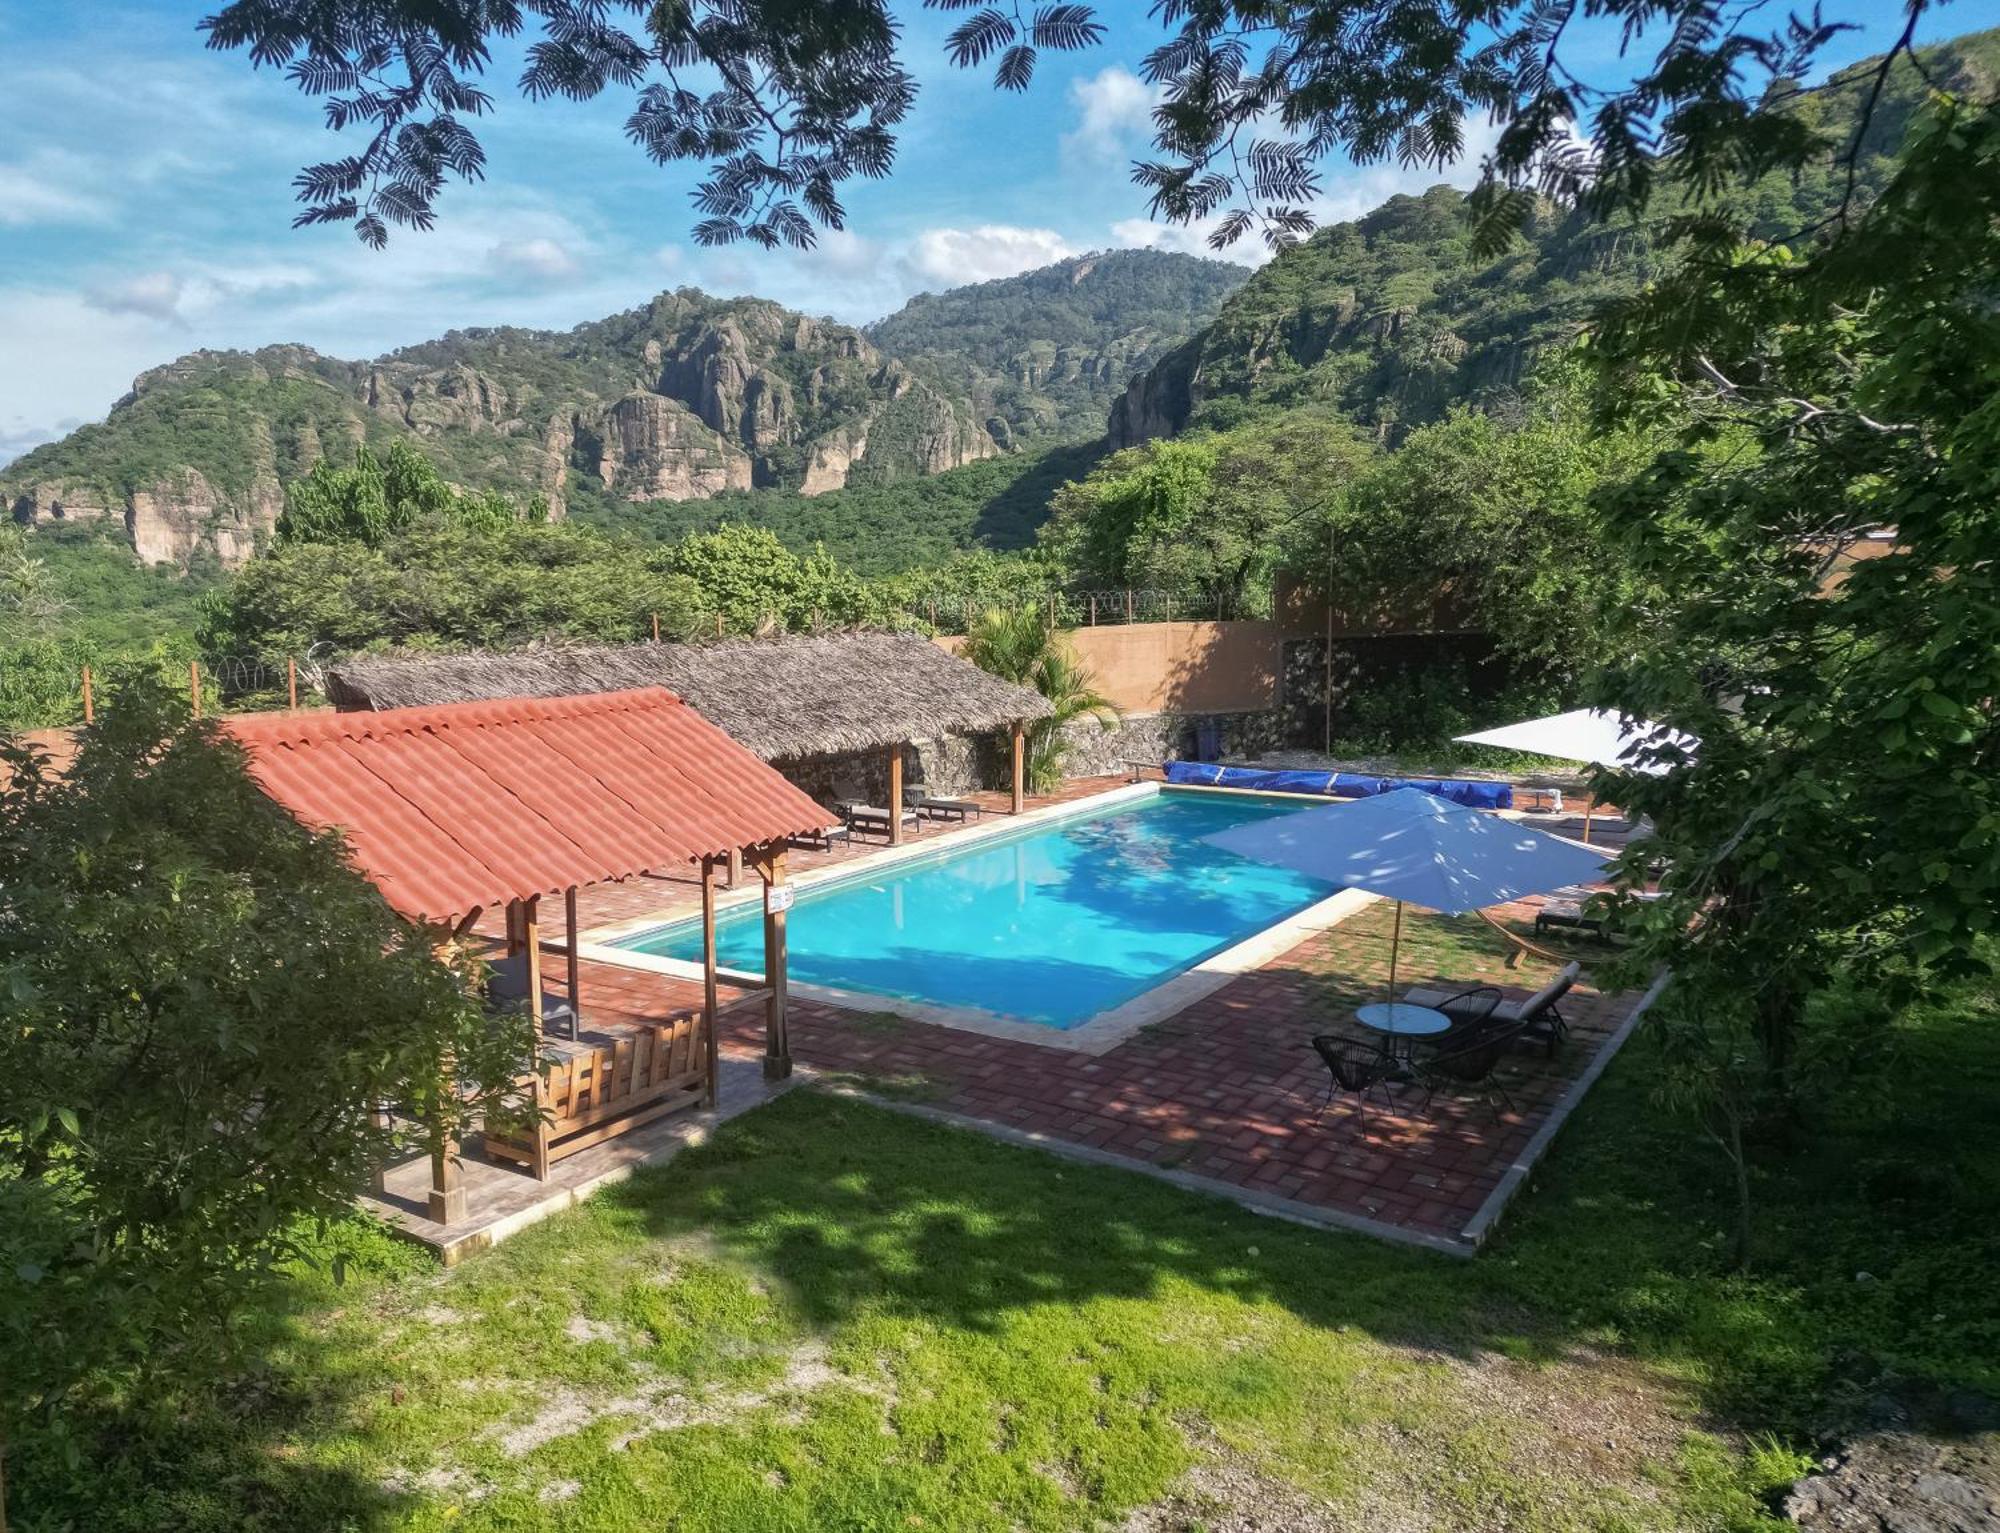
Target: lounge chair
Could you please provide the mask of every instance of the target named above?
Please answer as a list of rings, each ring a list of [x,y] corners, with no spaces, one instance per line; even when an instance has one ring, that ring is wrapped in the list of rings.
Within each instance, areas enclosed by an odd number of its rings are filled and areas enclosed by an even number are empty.
[[[522,952],[488,960],[488,975],[485,990],[488,1004],[496,1010],[525,1005],[528,1001],[529,973],[527,953]],[[578,1020],[574,1008],[567,1002],[553,999],[544,993],[542,1000],[541,1030],[544,1036],[574,1041],[578,1038]]]
[[[1558,1009],[1558,1004],[1575,984],[1581,973],[1581,963],[1571,962],[1558,972],[1540,991],[1522,1001],[1499,1001],[1485,1014],[1496,1024],[1521,1023],[1520,1036],[1545,1042],[1550,1055],[1567,1035],[1567,1026]],[[1454,1018],[1469,1015],[1470,1008],[1462,1006],[1456,1015],[1451,1008],[1465,996],[1479,996],[1479,989],[1455,995],[1449,991],[1419,987],[1406,992],[1402,998],[1406,1002],[1439,1010]]]
[[[814,831],[800,833],[789,838],[790,845],[807,850],[830,851],[836,842],[851,843],[852,829],[844,820],[839,823],[831,824]]]
[[[1338,1035],[1316,1035],[1310,1043],[1330,1071],[1330,1081],[1318,1114],[1322,1119],[1337,1090],[1343,1091],[1354,1097],[1359,1118],[1365,1124],[1367,1093],[1380,1088],[1388,1105],[1393,1109],[1395,1104],[1388,1091],[1390,1083],[1404,1078],[1403,1065],[1381,1050]]]
[[[849,803],[838,806],[851,834],[877,834],[888,840],[891,835],[892,825],[891,812],[887,808],[859,803]],[[905,808],[899,812],[903,824],[915,824],[919,820],[914,810]]]
[[[973,815],[983,816],[983,805],[972,799],[928,795],[921,788],[905,791],[905,807],[923,818],[938,820],[951,820],[962,823]]]

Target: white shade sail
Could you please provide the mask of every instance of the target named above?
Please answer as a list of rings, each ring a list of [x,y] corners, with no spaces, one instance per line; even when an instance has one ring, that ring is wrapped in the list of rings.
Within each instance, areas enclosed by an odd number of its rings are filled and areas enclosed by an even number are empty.
[[[1698,742],[1692,737],[1642,719],[1632,719],[1610,710],[1580,709],[1457,737],[1456,741],[1523,751],[1610,768],[1627,768],[1657,775],[1667,770],[1667,766],[1629,761],[1625,757],[1644,740],[1663,734],[1673,743],[1691,751]]]
[[[1604,858],[1591,850],[1507,819],[1458,805],[1428,793],[1406,788],[1351,803],[1337,804],[1249,823],[1204,838],[1207,844],[1249,858],[1287,867],[1310,876],[1453,915],[1604,877]]]

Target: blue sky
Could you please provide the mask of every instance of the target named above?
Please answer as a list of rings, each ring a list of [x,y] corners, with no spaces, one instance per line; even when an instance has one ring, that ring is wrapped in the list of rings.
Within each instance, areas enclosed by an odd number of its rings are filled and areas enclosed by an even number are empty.
[[[139,371],[192,350],[300,341],[337,356],[365,357],[460,326],[500,323],[563,327],[635,305],[662,289],[687,284],[720,294],[756,293],[856,323],[891,311],[912,294],[1010,274],[1085,250],[1142,245],[1201,250],[1200,232],[1150,225],[1126,167],[1145,150],[1148,93],[1133,71],[1162,34],[1145,0],[1099,0],[1110,38],[1084,55],[1046,55],[1025,98],[995,93],[986,72],[957,72],[943,60],[942,38],[956,17],[906,4],[907,58],[922,84],[891,181],[849,185],[850,228],[809,254],[698,250],[688,239],[695,168],[658,169],[621,135],[628,99],[530,105],[512,92],[519,54],[500,56],[488,80],[497,108],[479,128],[490,159],[485,183],[448,189],[431,235],[397,231],[386,254],[364,250],[344,228],[293,231],[290,179],[300,165],[338,152],[313,102],[241,55],[206,52],[194,24],[213,4],[163,0],[131,8],[89,0],[15,0],[0,14],[0,334],[0,462],[105,413]],[[1389,166],[1325,166],[1322,220],[1356,217],[1395,192],[1473,178],[1480,144],[1448,175]],[[1894,0],[1846,0],[1829,11],[1870,20],[1828,58],[1835,65],[1879,47],[1900,19]],[[2000,0],[1958,0],[1927,19],[1928,38],[2000,24]],[[1596,38],[1607,76],[1621,68],[1608,43]],[[1247,241],[1233,257],[1260,259]]]

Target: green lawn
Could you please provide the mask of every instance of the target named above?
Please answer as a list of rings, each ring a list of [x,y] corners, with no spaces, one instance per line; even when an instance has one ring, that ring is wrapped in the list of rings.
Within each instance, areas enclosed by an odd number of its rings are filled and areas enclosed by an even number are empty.
[[[2000,1388],[1994,1135],[2000,1042],[1985,1002],[1910,1021],[1890,1070],[1823,1109],[1808,1150],[1774,1157],[1760,1180],[1764,1245],[1755,1277],[1723,1275],[1724,1178],[1646,1103],[1644,1039],[1627,1051],[1564,1136],[1486,1254],[1468,1263],[1281,1224],[1135,1176],[1090,1170],[831,1097],[801,1091],[724,1129],[712,1144],[446,1274],[368,1231],[343,1232],[349,1281],[300,1280],[291,1309],[259,1319],[259,1364],[169,1418],[76,1423],[85,1447],[73,1467],[42,1441],[17,1444],[10,1465],[17,1528],[45,1530],[726,1529],[1584,1529],[1765,1527],[1764,1494],[1799,1470],[1798,1450],[1872,1396]]]

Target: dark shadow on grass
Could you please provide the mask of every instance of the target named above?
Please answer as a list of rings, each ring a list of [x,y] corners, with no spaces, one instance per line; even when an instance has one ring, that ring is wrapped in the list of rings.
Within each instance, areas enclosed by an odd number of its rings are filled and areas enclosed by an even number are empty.
[[[346,1466],[310,1463],[296,1445],[335,1422],[351,1420],[367,1394],[387,1395],[393,1384],[301,1323],[304,1311],[282,1307],[251,1314],[247,1326],[255,1334],[243,1360],[212,1381],[186,1389],[148,1409],[133,1403],[96,1403],[71,1408],[62,1423],[70,1444],[41,1432],[25,1432],[7,1445],[8,1527],[17,1533],[386,1533],[405,1528],[421,1497],[385,1486]]]

